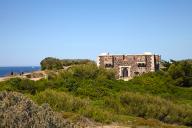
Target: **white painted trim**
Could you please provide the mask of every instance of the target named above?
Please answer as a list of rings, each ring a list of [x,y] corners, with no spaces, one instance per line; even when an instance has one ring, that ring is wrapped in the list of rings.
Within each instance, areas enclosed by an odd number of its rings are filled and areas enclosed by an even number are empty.
[[[97,63],[98,68],[100,65],[100,57],[97,57],[97,62],[96,60]]]
[[[155,72],[155,55],[154,55],[152,56],[151,57],[151,72]]]

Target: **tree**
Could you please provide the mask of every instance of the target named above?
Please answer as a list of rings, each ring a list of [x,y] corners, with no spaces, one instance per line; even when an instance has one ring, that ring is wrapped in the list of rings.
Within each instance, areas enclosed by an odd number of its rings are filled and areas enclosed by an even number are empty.
[[[162,68],[163,66],[162,70],[167,71],[171,65],[171,62],[164,60],[161,61]]]
[[[48,69],[49,70],[55,70],[62,69],[63,68],[63,64],[62,64],[61,60],[60,60],[56,58],[49,57],[45,58],[44,60],[42,60],[40,64],[41,64],[41,69],[44,70]]]
[[[179,61],[172,63],[168,70],[168,72],[171,76],[176,82],[177,85],[180,86],[187,87],[191,87],[192,85],[192,64],[191,62],[187,60],[182,60],[184,61]]]

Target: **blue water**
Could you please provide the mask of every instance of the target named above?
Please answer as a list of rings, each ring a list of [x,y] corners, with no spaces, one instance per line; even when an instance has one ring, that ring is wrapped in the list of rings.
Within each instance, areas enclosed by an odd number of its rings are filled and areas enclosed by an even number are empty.
[[[29,66],[25,67],[0,67],[0,77],[6,76],[11,74],[12,71],[14,74],[19,74],[23,72],[24,73],[28,73],[34,71],[36,71],[40,70],[40,66],[36,66],[32,67],[33,66]]]

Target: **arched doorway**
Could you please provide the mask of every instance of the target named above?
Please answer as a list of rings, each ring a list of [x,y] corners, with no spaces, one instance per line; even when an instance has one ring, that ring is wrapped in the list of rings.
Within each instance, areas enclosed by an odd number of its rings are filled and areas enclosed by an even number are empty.
[[[124,77],[128,77],[128,69],[127,68],[123,68],[122,73],[123,78]]]

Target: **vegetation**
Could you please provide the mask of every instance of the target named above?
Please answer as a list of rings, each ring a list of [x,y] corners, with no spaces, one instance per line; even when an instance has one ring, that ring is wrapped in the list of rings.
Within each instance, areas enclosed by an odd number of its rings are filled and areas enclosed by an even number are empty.
[[[141,125],[165,127],[175,127],[173,126],[169,126],[157,121],[173,124],[192,126],[192,90],[190,81],[191,79],[191,67],[192,63],[188,60],[184,61],[171,63],[167,69],[167,70],[154,73],[148,73],[128,81],[115,80],[115,75],[113,70],[108,70],[99,68],[93,63],[73,65],[72,67],[66,70],[58,70],[57,72],[49,71],[48,79],[43,79],[35,82],[25,79],[16,78],[0,83],[0,90],[15,91],[25,94],[35,102],[40,105],[47,102],[53,110],[64,114],[62,115],[68,118],[74,118],[85,117],[97,122],[106,123],[116,122],[133,126],[136,124]],[[179,81],[180,77],[183,81]],[[180,74],[177,72],[183,72]]]
[[[61,60],[56,58],[50,57],[48,57],[44,59],[40,62],[42,70],[47,70],[45,69],[50,70],[56,70],[63,69],[64,66],[69,66],[73,65],[82,64],[94,63],[93,61],[86,59],[65,59]]]
[[[187,60],[185,61],[176,62],[172,63],[173,64],[169,67],[168,71],[171,76],[176,82],[177,85],[180,86],[187,87],[191,87],[192,85],[192,61]]]
[[[35,104],[30,100],[26,98],[21,94],[17,93],[13,92],[15,93],[9,92],[11,93],[5,92],[1,92],[0,95],[0,127],[3,128],[9,127],[10,128],[21,128],[25,127],[27,128],[34,127],[38,128],[40,127],[53,128],[58,127],[56,128],[61,128],[65,127],[72,128],[74,127],[68,120],[64,119],[61,115],[57,113],[52,111],[48,104],[44,104],[41,106],[40,107]]]
[[[47,58],[43,59],[45,60],[42,60],[40,64],[41,64],[42,71],[43,70],[47,69],[50,70],[56,70],[64,68],[63,67],[62,62],[58,59],[50,57]]]
[[[65,66],[69,66],[74,65],[82,64],[95,63],[93,61],[86,59],[65,59],[61,60],[63,65]]]

